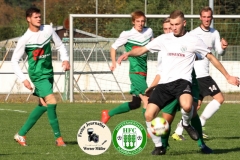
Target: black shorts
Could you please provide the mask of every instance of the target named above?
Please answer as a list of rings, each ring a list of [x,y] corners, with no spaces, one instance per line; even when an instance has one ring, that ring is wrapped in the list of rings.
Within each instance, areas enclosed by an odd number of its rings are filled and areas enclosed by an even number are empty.
[[[199,100],[201,100],[202,101],[204,97],[208,96],[210,96],[208,95],[213,96],[221,92],[221,91],[216,83],[212,78],[211,76],[207,76],[207,77],[198,78],[197,80],[198,80],[199,89],[200,91]]]
[[[168,83],[164,84],[158,84],[153,91],[149,98],[148,103],[153,103],[157,105],[160,109],[164,109],[163,108],[174,100],[179,98],[181,95],[186,93],[191,94],[191,84],[189,81],[181,79]]]

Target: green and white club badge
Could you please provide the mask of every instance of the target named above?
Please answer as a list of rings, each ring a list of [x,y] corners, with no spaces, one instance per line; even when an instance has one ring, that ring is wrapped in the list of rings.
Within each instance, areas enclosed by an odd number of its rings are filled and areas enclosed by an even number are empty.
[[[117,125],[114,130],[112,136],[112,141],[115,148],[121,153],[125,155],[135,155],[139,153],[143,150],[147,143],[147,136],[145,128],[138,122],[136,121],[130,120],[126,120]]]
[[[111,132],[107,125],[99,121],[89,121],[85,123],[80,127],[80,128],[77,135],[77,139],[79,147],[86,153],[92,155],[98,155],[104,153],[108,149],[111,144]]]

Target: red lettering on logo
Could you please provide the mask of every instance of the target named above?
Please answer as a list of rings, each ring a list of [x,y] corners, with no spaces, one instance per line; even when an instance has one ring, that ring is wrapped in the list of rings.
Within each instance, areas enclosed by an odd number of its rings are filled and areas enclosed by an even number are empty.
[[[44,50],[41,48],[34,50],[33,53],[33,58],[35,61],[39,58],[38,57],[44,54]]]
[[[132,49],[139,48],[141,46],[132,46]]]

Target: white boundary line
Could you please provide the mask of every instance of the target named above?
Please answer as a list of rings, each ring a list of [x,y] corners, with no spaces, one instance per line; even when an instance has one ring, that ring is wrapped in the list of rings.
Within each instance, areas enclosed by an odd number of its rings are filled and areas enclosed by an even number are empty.
[[[27,113],[27,111],[17,110],[8,109],[4,109],[0,108],[0,112],[1,110],[4,111],[11,111],[23,113]]]

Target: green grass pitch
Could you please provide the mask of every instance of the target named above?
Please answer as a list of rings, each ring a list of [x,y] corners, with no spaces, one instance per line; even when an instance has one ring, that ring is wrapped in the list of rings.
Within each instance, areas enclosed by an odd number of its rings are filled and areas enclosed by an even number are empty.
[[[22,147],[16,143],[13,139],[14,134],[18,131],[25,121],[29,114],[35,106],[35,104],[28,103],[24,104],[2,103],[0,105],[0,159],[9,160],[19,159],[28,160],[63,160],[67,159],[72,160],[78,159],[85,160],[91,159],[98,160],[124,160],[131,160],[135,159],[142,160],[149,159],[147,160],[156,159],[197,160],[211,160],[231,160],[239,159],[240,153],[240,108],[239,104],[223,104],[220,109],[206,124],[206,132],[210,138],[204,142],[213,149],[214,154],[209,155],[205,155],[201,153],[195,141],[191,140],[185,131],[184,134],[187,140],[182,142],[174,141],[170,136],[170,150],[167,151],[166,155],[160,156],[153,156],[150,154],[154,147],[152,140],[148,139],[147,145],[143,151],[134,156],[129,156],[123,155],[116,150],[112,144],[106,152],[100,155],[94,156],[88,155],[79,148],[77,141],[77,134],[80,127],[86,122],[92,120],[100,120],[100,114],[102,109],[110,109],[117,106],[119,104],[99,104],[95,103],[89,104],[75,103],[71,104],[67,103],[59,103],[57,109],[58,118],[62,135],[67,145],[66,147],[56,147],[52,131],[45,113],[31,130],[27,133],[27,147]],[[127,113],[118,115],[111,118],[108,125],[112,132],[116,125],[124,120],[129,119],[137,121],[145,125],[142,114],[142,109],[138,109]],[[178,112],[172,126],[172,133],[175,129],[176,125],[180,118],[180,114]],[[204,104],[199,113],[201,113],[205,105]]]

